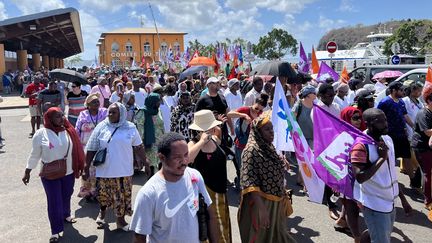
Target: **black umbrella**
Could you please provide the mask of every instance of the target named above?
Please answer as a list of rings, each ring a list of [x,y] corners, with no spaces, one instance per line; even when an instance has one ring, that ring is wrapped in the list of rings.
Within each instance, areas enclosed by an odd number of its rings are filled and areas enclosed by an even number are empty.
[[[285,61],[270,61],[265,63],[264,63],[257,66],[255,68],[252,72],[252,74],[257,75],[266,75],[279,76],[288,77],[288,83],[298,83],[297,72],[291,67],[290,63],[289,63]]]
[[[199,66],[193,66],[187,69],[180,74],[179,79],[180,80],[181,80],[187,77],[200,72],[201,71],[207,70],[208,67],[206,66],[201,65]]]
[[[64,69],[55,69],[49,72],[49,76],[52,78],[54,78],[58,79],[62,81],[71,82],[75,82],[77,81],[81,83],[82,84],[87,84],[87,80],[85,76],[83,74],[73,70],[62,68]]]

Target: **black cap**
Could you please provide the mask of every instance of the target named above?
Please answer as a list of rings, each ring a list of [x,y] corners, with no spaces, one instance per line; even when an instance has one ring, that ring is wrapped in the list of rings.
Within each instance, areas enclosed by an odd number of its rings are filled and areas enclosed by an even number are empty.
[[[359,89],[356,94],[357,99],[360,98],[362,98],[369,99],[374,97],[374,93],[371,92],[371,91],[364,89]]]

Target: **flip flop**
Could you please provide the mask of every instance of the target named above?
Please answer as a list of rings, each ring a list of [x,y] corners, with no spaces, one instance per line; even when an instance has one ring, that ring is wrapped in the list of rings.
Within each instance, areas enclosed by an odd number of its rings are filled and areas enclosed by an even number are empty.
[[[74,217],[68,216],[70,217],[65,218],[65,222],[72,224],[76,223],[77,221]]]
[[[102,229],[103,228],[105,224],[105,220],[101,218],[98,216],[98,218],[96,220],[97,227],[98,229]]]
[[[122,227],[117,225],[117,229],[120,230],[124,231],[125,232],[129,232],[130,231],[129,224],[126,224],[126,225]]]

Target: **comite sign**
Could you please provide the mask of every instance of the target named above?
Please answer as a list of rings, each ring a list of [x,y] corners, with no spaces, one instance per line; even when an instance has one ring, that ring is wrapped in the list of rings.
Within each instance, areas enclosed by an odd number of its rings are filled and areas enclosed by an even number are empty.
[[[136,57],[137,55],[137,53],[135,52],[111,52],[111,57],[116,57],[120,58],[121,57]],[[151,57],[152,55],[152,53],[150,52],[144,52],[143,56],[146,57]]]

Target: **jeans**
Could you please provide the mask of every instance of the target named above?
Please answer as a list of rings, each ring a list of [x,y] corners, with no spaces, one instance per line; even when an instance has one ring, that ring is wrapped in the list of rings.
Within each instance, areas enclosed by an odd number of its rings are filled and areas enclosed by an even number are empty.
[[[371,243],[391,243],[391,234],[395,220],[396,212],[395,208],[391,213],[383,213],[372,210],[364,206],[363,213],[364,217],[371,239]]]

